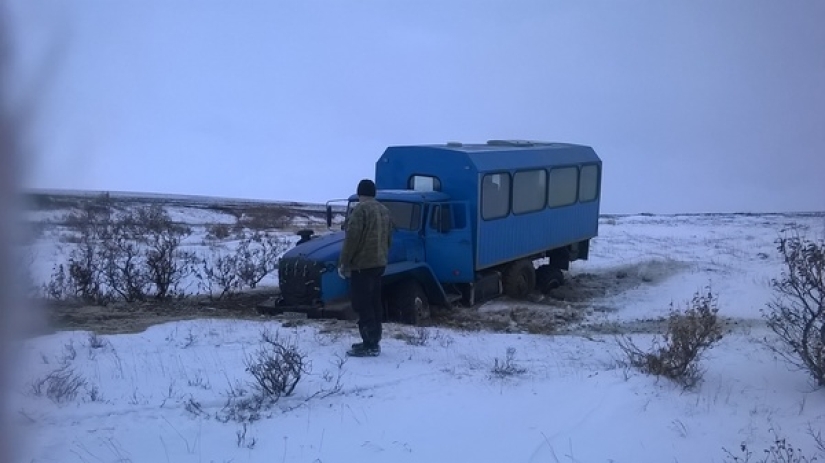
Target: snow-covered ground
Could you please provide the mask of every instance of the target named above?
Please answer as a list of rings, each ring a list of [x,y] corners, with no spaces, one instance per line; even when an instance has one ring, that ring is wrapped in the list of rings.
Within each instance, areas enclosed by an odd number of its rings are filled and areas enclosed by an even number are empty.
[[[825,431],[825,391],[815,389],[804,372],[791,370],[763,344],[774,339],[759,315],[772,295],[768,282],[782,271],[773,241],[788,227],[795,227],[811,237],[825,237],[825,215],[710,215],[706,216],[623,216],[603,218],[588,261],[573,264],[568,285],[546,300],[527,303],[499,299],[472,310],[482,313],[510,313],[514,324],[508,332],[460,331],[437,327],[422,329],[387,324],[380,358],[345,359],[344,352],[358,337],[349,324],[323,322],[287,323],[265,318],[255,321],[205,319],[156,325],[141,333],[101,336],[104,345],[93,348],[89,332],[60,332],[27,340],[18,353],[19,391],[13,404],[25,445],[18,461],[33,462],[574,462],[732,462],[725,449],[741,457],[740,444],[746,444],[756,459],[779,437],[811,457],[819,450],[808,430]],[[720,315],[734,320],[733,328],[703,361],[704,381],[692,390],[618,366],[620,351],[603,326],[631,327],[638,345],[646,346],[654,333],[637,328],[640,323],[666,315],[671,301],[677,309],[708,284],[719,298]],[[250,386],[244,361],[260,347],[262,329],[295,343],[312,365],[291,397],[282,398],[271,412],[249,424],[219,419],[228,396]],[[66,365],[86,382],[75,399],[60,404],[32,392],[31,383]],[[518,317],[561,309],[578,312],[579,318],[552,335],[529,334],[520,328]],[[505,362],[510,349],[513,375],[495,375],[493,366]],[[426,334],[424,345],[413,345],[407,340]]]

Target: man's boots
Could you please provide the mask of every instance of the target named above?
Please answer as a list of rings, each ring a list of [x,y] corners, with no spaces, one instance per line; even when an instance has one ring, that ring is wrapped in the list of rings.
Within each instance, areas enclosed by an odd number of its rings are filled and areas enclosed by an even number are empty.
[[[381,350],[379,345],[368,346],[363,343],[357,343],[352,345],[352,347],[348,352],[347,350],[347,355],[354,357],[375,357],[380,355]]]

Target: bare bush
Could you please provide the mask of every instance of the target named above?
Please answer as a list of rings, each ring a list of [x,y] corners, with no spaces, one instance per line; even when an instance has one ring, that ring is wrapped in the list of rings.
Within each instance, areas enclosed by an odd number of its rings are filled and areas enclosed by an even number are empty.
[[[242,423],[242,429],[236,432],[237,441],[237,445],[239,448],[243,447],[252,450],[255,446],[257,442],[256,437],[247,438],[247,423]]]
[[[277,236],[266,232],[256,231],[240,241],[236,250],[236,260],[238,277],[243,284],[253,289],[268,275],[277,270],[280,256],[288,247],[287,241]]]
[[[206,235],[208,239],[213,240],[225,240],[231,236],[231,228],[228,224],[222,223],[216,223],[214,224],[207,225],[206,230]]]
[[[254,356],[249,356],[245,361],[246,370],[251,374],[254,380],[251,385],[263,396],[276,400],[283,396],[290,396],[301,379],[303,374],[308,372],[308,365],[305,355],[298,351],[297,346],[283,342],[277,336],[265,331],[261,333],[262,345]]]
[[[209,415],[203,410],[202,404],[191,396],[184,402],[184,409],[195,417],[205,417]]]
[[[109,345],[108,341],[100,336],[94,332],[90,332],[87,339],[89,348],[92,349],[101,349]]]
[[[405,329],[396,335],[397,338],[404,341],[409,345],[416,346],[426,346],[434,342],[438,343],[441,347],[446,348],[450,346],[454,341],[450,335],[442,331],[438,330],[434,331],[426,327],[417,327],[410,329]]]
[[[142,300],[150,294],[161,300],[179,294],[178,285],[191,271],[192,254],[181,250],[181,242],[191,234],[191,228],[174,222],[160,205],[152,205],[137,208],[127,213],[121,214],[111,225],[111,229],[105,242],[107,252],[104,257],[108,278],[107,282],[110,288],[118,293],[120,297],[128,302]]]
[[[150,296],[162,299],[179,294],[178,285],[191,271],[193,256],[181,250],[181,243],[192,231],[186,226],[174,223],[160,205],[141,206],[128,211],[117,211],[108,195],[103,195],[80,205],[80,209],[66,217],[66,224],[78,234],[77,245],[70,254],[66,269],[61,265],[56,268],[49,283],[43,287],[49,298],[62,299],[70,296],[79,297],[89,303],[105,304],[114,300],[122,300],[128,302],[141,301]]]
[[[782,344],[778,346],[768,344],[774,351],[794,366],[809,373],[818,386],[825,386],[825,241],[813,241],[797,236],[779,238],[777,248],[781,256],[784,268],[780,278],[771,281],[775,296],[763,313],[769,327],[780,339]]]
[[[69,343],[65,344],[63,348],[63,355],[60,360],[60,364],[66,365],[70,363],[77,358],[77,352],[73,341],[70,339]]]
[[[816,444],[819,451],[825,455],[825,438],[823,438],[821,431],[816,431],[811,427],[809,429],[809,433],[813,438]]]
[[[230,297],[242,289],[242,284],[237,274],[237,257],[233,254],[218,254],[215,250],[211,256],[204,256],[199,259],[200,265],[196,271],[195,276],[199,283],[200,290],[207,293],[210,298],[215,298],[219,300],[225,297]]]
[[[520,375],[526,373],[527,369],[518,365],[515,361],[515,356],[516,350],[512,347],[508,347],[506,351],[506,355],[504,359],[495,358],[493,368],[491,369],[491,373],[498,378],[503,378]]]
[[[236,248],[232,251],[225,251],[217,245],[213,247],[211,255],[199,258],[183,249],[183,242],[193,233],[189,227],[174,222],[162,206],[156,204],[117,211],[108,194],[82,204],[78,210],[67,217],[65,222],[77,235],[77,243],[70,255],[67,264],[57,266],[49,283],[38,289],[51,298],[59,300],[77,296],[86,302],[104,305],[117,300],[128,302],[142,301],[151,296],[160,299],[184,296],[179,284],[193,273],[199,282],[199,289],[219,299],[233,295],[246,287],[255,289],[262,280],[276,270],[280,256],[288,247],[288,241],[266,231],[248,232],[243,228]],[[224,237],[225,232],[212,230]]]
[[[86,386],[86,380],[72,369],[65,366],[51,372],[42,378],[32,381],[30,388],[33,395],[40,397],[45,396],[54,402],[59,404],[74,400],[77,396],[80,389]]]
[[[192,332],[191,328],[188,333],[180,347],[183,349],[186,349],[193,346],[197,343],[198,336]]]
[[[257,421],[261,419],[274,402],[274,400],[257,393],[248,396],[232,394],[228,395],[226,402],[223,408],[215,414],[215,418],[219,421],[225,423],[232,421],[240,423],[249,423]]]
[[[247,207],[236,223],[236,229],[244,228],[254,230],[282,229],[289,226],[294,214],[289,207],[278,205],[261,205],[257,207]]]
[[[210,382],[198,373],[194,377],[187,380],[188,386],[193,387],[197,387],[204,390],[210,390],[212,386],[211,386]]]
[[[50,284],[55,283],[61,287],[69,289],[62,294],[68,293],[89,303],[106,304],[106,298],[102,286],[103,277],[101,267],[98,263],[101,252],[99,242],[91,236],[83,234],[77,248],[71,252],[67,265],[67,277],[63,273],[63,266],[58,266],[58,273],[54,275]],[[52,296],[58,296],[62,292],[58,291],[52,291]]]
[[[194,273],[199,282],[200,290],[217,299],[221,299],[232,296],[246,287],[254,289],[267,276],[277,269],[280,256],[285,252],[289,245],[286,240],[274,234],[259,231],[249,234],[241,231],[241,237],[234,251],[225,251],[219,246],[212,246],[210,255],[200,257],[198,267]]]
[[[66,225],[78,233],[78,245],[70,254],[67,266],[68,273],[67,284],[69,291],[73,296],[78,297],[89,303],[105,304],[107,299],[103,289],[103,268],[100,264],[101,257],[104,253],[103,244],[108,236],[110,225],[113,219],[114,209],[113,204],[108,193],[102,194],[82,204],[78,210],[68,215],[65,220]],[[62,276],[63,268],[59,267],[60,274],[54,275],[52,281]],[[59,294],[53,291],[52,296]]]
[[[88,236],[95,236],[99,235],[98,228],[109,222],[115,212],[114,202],[108,192],[103,192],[82,202],[76,210],[66,216],[63,221],[66,226]]]
[[[181,250],[181,245],[184,239],[192,234],[192,230],[187,226],[174,223],[164,209],[159,204],[137,210],[137,218],[143,230],[142,237],[147,248],[146,253],[146,263],[149,280],[154,284],[154,294],[156,298],[163,299],[177,294],[180,281],[188,276],[191,271],[191,264],[194,260],[194,254]]]
[[[322,374],[323,380],[331,386],[326,388],[323,387],[311,397],[328,397],[340,393],[343,389],[343,377],[345,373],[345,366],[349,357],[336,356],[336,360],[333,362],[335,366],[335,372],[326,369]]]
[[[97,385],[93,385],[86,390],[88,402],[103,402],[104,400]]]
[[[49,281],[43,285],[42,292],[46,298],[57,300],[63,300],[73,293],[70,278],[63,264],[59,264],[54,267]]]
[[[665,333],[661,339],[654,338],[653,345],[649,351],[641,350],[628,336],[623,336],[618,339],[618,344],[630,365],[645,373],[665,377],[678,383],[687,388],[694,386],[703,377],[699,365],[702,354],[720,340],[723,335],[717,314],[716,298],[709,287],[705,293],[696,293],[691,300],[689,308],[682,312],[674,310],[672,303]]]
[[[796,448],[789,443],[783,438],[776,437],[773,443],[762,451],[762,459],[755,458],[753,453],[744,442],[740,445],[738,455],[726,449],[723,449],[726,456],[724,463],[812,463],[818,461],[816,456],[807,456],[800,448]]]
[[[69,280],[73,295],[81,298],[85,301],[91,303],[105,304],[107,301],[101,286],[101,272],[99,267],[95,263],[95,254],[87,248],[82,250],[69,258],[68,267]]]
[[[114,297],[128,302],[143,301],[149,292],[150,282],[140,242],[141,238],[141,231],[137,218],[131,214],[127,214],[119,219],[111,222],[102,237],[102,251],[99,264],[102,268],[104,282]]]

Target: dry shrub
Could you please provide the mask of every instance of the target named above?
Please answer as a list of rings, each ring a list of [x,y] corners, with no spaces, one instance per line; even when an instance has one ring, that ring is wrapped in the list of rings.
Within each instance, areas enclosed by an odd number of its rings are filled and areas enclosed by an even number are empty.
[[[31,393],[36,396],[45,396],[54,402],[59,404],[68,402],[74,400],[77,396],[79,392],[87,383],[85,379],[68,366],[65,366],[51,372],[42,378],[34,380],[31,384]]]
[[[265,232],[253,232],[240,241],[236,250],[237,262],[237,274],[242,283],[248,287],[253,289],[268,275],[277,270],[281,255],[287,250],[289,243],[284,239],[276,235]]]
[[[295,345],[281,341],[277,336],[265,331],[261,335],[263,343],[261,347],[254,356],[249,356],[245,362],[246,369],[253,377],[252,385],[259,394],[267,398],[276,400],[283,396],[290,396],[301,379],[303,374],[308,372],[307,358],[299,351]]]
[[[192,255],[182,250],[182,241],[191,234],[191,229],[184,225],[174,223],[161,205],[143,206],[123,211],[116,208],[110,196],[104,193],[80,204],[80,208],[65,219],[66,223],[77,235],[77,245],[73,250],[65,267],[61,265],[56,267],[50,282],[43,288],[47,296],[56,299],[78,297],[88,303],[104,304],[116,300],[131,302],[144,300],[149,296],[161,299],[179,295],[178,285],[191,271]]]
[[[784,267],[780,278],[772,281],[775,297],[768,305],[768,309],[763,313],[771,330],[776,333],[782,342],[780,346],[767,345],[794,366],[809,373],[818,386],[825,386],[825,241],[816,242],[795,236],[779,238],[777,247],[782,259]]]
[[[504,378],[521,375],[526,373],[527,369],[518,365],[515,361],[515,356],[516,350],[512,347],[508,347],[506,350],[506,355],[504,359],[495,358],[493,367],[492,367],[491,372],[495,377]]]
[[[233,254],[220,254],[220,250],[214,248],[212,254],[200,257],[200,266],[195,270],[195,274],[200,290],[208,294],[210,298],[214,298],[220,300],[226,297],[230,297],[242,289],[242,283],[238,277],[237,270],[237,257]]]
[[[230,225],[223,223],[215,223],[206,226],[206,235],[208,239],[213,240],[225,240],[231,236],[231,229]]]
[[[819,461],[818,456],[812,455],[806,455],[803,450],[790,444],[785,438],[775,437],[773,442],[766,448],[762,450],[762,458],[755,458],[752,450],[745,444],[739,445],[739,453],[736,454],[726,449],[723,449],[726,455],[725,463],[812,463]]]
[[[647,351],[641,349],[627,336],[619,337],[618,343],[630,365],[647,374],[665,377],[687,388],[694,386],[703,377],[699,364],[702,354],[720,340],[723,335],[717,314],[716,298],[709,287],[705,293],[698,292],[693,296],[689,308],[682,312],[675,310],[672,304],[668,318],[666,332],[661,338],[654,338],[652,348]]]
[[[246,208],[238,219],[236,226],[252,230],[258,231],[287,228],[290,224],[293,217],[294,213],[289,207],[280,205],[260,205]]]
[[[235,249],[227,252],[222,246],[216,245],[212,246],[210,253],[201,257],[198,265],[194,272],[196,278],[199,282],[200,290],[219,300],[225,297],[231,297],[245,288],[255,289],[263,279],[277,270],[280,257],[289,248],[289,242],[276,234],[267,232],[256,232],[248,233],[243,231]]]

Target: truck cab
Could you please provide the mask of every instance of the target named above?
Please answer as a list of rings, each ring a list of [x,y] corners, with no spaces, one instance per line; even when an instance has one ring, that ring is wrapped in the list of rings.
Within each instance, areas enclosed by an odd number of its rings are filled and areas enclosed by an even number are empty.
[[[392,244],[382,286],[387,316],[413,325],[427,319],[431,306],[451,307],[455,304],[471,305],[503,295],[521,299],[537,289],[546,292],[563,282],[563,270],[567,270],[571,261],[588,258],[589,240],[597,235],[602,162],[590,147],[569,144],[494,140],[483,144],[468,145],[458,144],[389,147],[376,163],[376,199],[389,209],[393,225]],[[348,281],[339,277],[336,268],[346,230],[346,217],[340,230],[332,230],[332,206],[327,207],[329,233],[306,240],[287,252],[279,263],[280,296],[270,312],[301,312],[313,317],[351,318]],[[354,195],[348,197],[345,218],[359,198]]]

